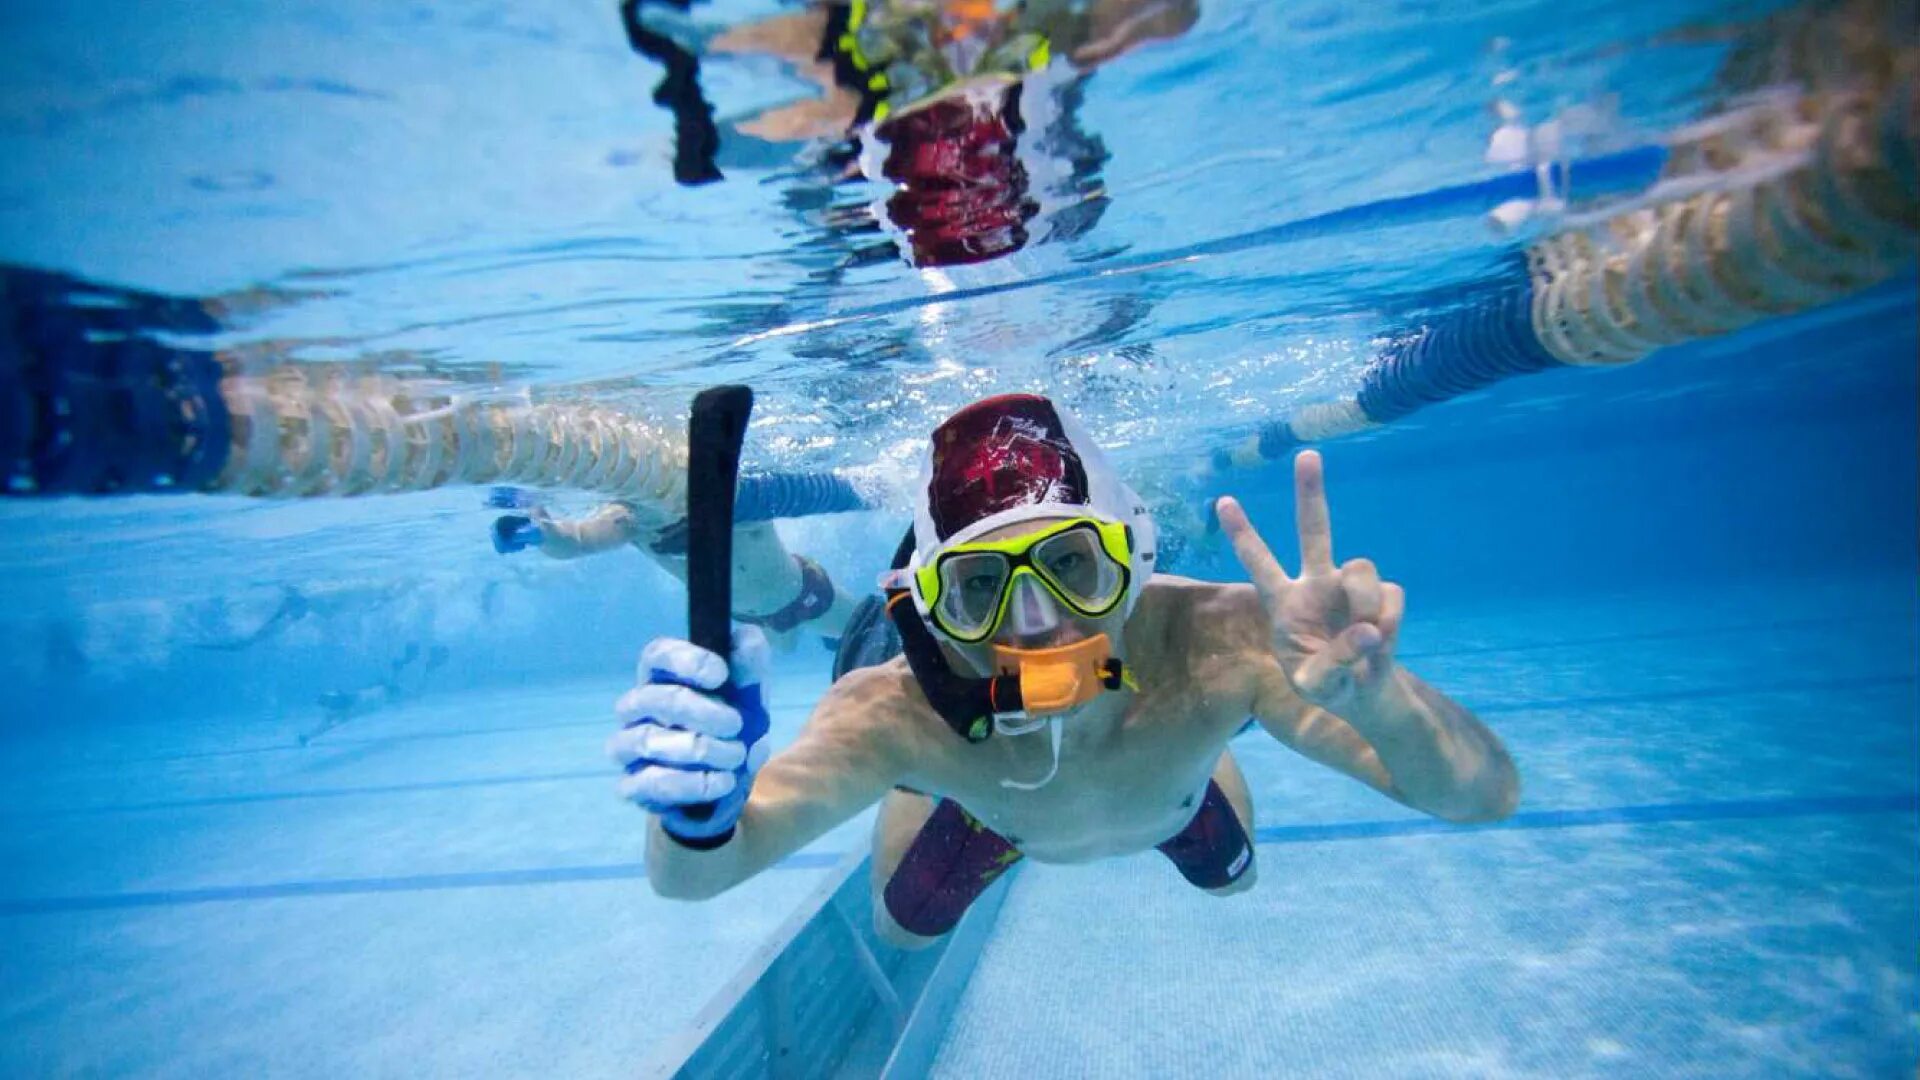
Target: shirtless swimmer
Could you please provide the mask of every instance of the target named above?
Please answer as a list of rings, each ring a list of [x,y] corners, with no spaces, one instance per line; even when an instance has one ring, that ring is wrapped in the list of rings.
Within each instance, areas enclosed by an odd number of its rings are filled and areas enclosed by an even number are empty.
[[[948,932],[983,889],[1019,858],[1070,863],[1158,848],[1194,886],[1225,896],[1254,883],[1252,801],[1227,744],[1251,717],[1282,743],[1411,807],[1452,822],[1489,822],[1510,814],[1518,801],[1519,775],[1498,738],[1472,715],[1394,661],[1405,596],[1364,558],[1335,564],[1320,455],[1305,451],[1294,460],[1301,573],[1287,574],[1231,497],[1219,501],[1219,519],[1252,583],[1218,584],[1153,573],[1155,532],[1144,508],[1073,419],[1040,396],[1006,395],[968,405],[936,429],[918,487],[913,553],[887,590],[907,655],[850,673],[826,692],[793,744],[761,767],[767,748],[738,741],[742,713],[760,709],[765,649],[752,631],[737,631],[732,671],[738,689],[716,694],[729,669],[719,656],[670,638],[649,643],[640,660],[641,683],[620,699],[609,752],[625,770],[620,793],[650,811],[647,878],[663,897],[712,897],[763,870],[878,800],[873,881],[877,931],[898,945],[923,945]],[[704,818],[686,808],[711,801],[717,809]]]

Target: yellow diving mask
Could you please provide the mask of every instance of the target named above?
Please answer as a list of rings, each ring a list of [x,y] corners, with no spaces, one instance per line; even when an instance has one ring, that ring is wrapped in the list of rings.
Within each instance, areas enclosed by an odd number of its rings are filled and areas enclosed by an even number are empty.
[[[1029,576],[1071,613],[1090,620],[1108,616],[1120,608],[1131,584],[1132,535],[1124,523],[1085,516],[1056,521],[1035,531],[1006,539],[957,541],[942,548],[928,564],[913,569],[913,585],[932,625],[955,643],[977,644],[993,636],[1005,622],[1018,578]]]

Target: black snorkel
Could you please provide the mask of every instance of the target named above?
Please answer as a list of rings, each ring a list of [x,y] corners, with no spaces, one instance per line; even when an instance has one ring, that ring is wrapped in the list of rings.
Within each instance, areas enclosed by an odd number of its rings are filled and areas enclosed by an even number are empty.
[[[686,539],[687,545],[688,641],[729,661],[732,655],[732,543],[739,458],[754,396],[744,385],[723,385],[705,389],[695,396],[690,410],[688,446]],[[764,709],[757,717],[744,719],[739,738],[749,746],[766,735]],[[704,821],[714,813],[714,803],[687,806],[685,813],[695,821]],[[719,845],[732,835],[731,830],[715,841],[692,841],[676,838],[683,846],[700,848]],[[734,686],[730,674],[721,693]]]
[[[725,179],[715,161],[720,141],[711,103],[706,100],[699,78],[699,61],[696,53],[669,35],[647,25],[642,13],[649,4],[664,6],[686,13],[694,0],[622,0],[621,11],[622,20],[631,48],[665,67],[665,74],[653,93],[653,101],[669,110],[674,117],[675,151],[673,166],[675,180],[682,185],[693,186]]]

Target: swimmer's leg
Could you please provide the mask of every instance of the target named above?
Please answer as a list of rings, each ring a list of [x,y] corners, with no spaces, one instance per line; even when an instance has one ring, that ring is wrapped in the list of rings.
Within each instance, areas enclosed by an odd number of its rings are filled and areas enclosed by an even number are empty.
[[[778,648],[790,648],[794,643],[793,632],[804,625],[828,638],[838,637],[861,597],[837,590],[828,572],[812,559],[789,551],[771,522],[749,522],[736,527],[733,538],[733,616],[738,620],[760,626]],[[686,578],[685,524],[677,523],[659,531],[644,546],[665,569],[684,582]]]
[[[1012,844],[973,818],[955,802],[895,788],[884,800],[875,827],[872,888],[876,931],[883,940],[897,948],[916,949],[928,946],[950,931],[974,900],[1022,855]]]
[[[935,800],[925,795],[895,787],[884,797],[875,822],[872,844],[871,882],[875,929],[883,941],[898,948],[915,949],[926,947],[938,939],[918,937],[901,928],[888,911],[885,898],[887,886],[912,843],[934,810]]]
[[[264,640],[280,626],[297,621],[307,613],[308,605],[305,597],[296,589],[285,585],[281,603],[271,615],[255,630],[238,638],[211,642],[195,642],[196,647],[212,650],[237,651],[254,646]]]
[[[1180,833],[1157,847],[1189,882],[1216,896],[1228,896],[1250,889],[1258,878],[1253,843],[1253,816],[1250,794],[1230,750],[1222,754],[1195,815]]]

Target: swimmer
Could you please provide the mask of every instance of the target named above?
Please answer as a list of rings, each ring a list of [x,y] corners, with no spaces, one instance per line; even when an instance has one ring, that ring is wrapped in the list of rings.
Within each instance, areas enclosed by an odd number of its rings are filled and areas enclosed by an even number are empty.
[[[1285,572],[1234,499],[1221,499],[1217,514],[1251,583],[1217,584],[1155,573],[1156,531],[1145,509],[1074,420],[1043,397],[1009,394],[968,405],[936,428],[921,473],[911,545],[887,591],[905,655],[849,673],[828,690],[791,746],[769,761],[764,739],[747,746],[736,737],[745,719],[764,712],[765,647],[749,627],[736,631],[732,662],[680,640],[656,639],[640,655],[640,684],[621,697],[608,752],[623,769],[620,794],[648,811],[647,880],[666,898],[708,898],[743,882],[878,800],[872,879],[876,928],[888,942],[912,948],[940,939],[993,880],[1021,858],[1068,864],[1157,848],[1189,884],[1219,896],[1247,890],[1256,880],[1252,799],[1227,744],[1250,718],[1286,746],[1423,813],[1459,823],[1499,820],[1516,807],[1520,777],[1499,739],[1475,717],[1402,667],[1394,658],[1405,594],[1363,558],[1336,564],[1320,455],[1305,451],[1294,460],[1300,571]]]
[[[191,645],[203,649],[221,651],[238,651],[250,648],[266,640],[306,617],[311,612],[311,606],[306,596],[296,587],[283,584],[280,604],[260,625],[247,633],[219,639],[191,641]]]
[[[1188,31],[1199,16],[1196,0],[1098,0],[1087,4],[1042,0],[1001,7],[991,0],[942,0],[932,4],[903,0],[831,0],[797,12],[726,30],[706,43],[710,54],[770,55],[787,61],[822,90],[822,97],[771,110],[741,125],[741,132],[779,141],[841,137],[856,125],[914,108],[970,83],[1023,78],[1057,58],[1084,72],[1146,42],[1176,37]]]
[[[830,647],[836,647],[858,600],[836,589],[830,575],[816,561],[788,551],[770,521],[739,524],[734,533],[733,618],[762,628],[783,644],[790,644],[803,624],[821,635]],[[535,547],[551,558],[569,560],[632,546],[653,559],[683,583],[686,579],[686,533],[684,520],[655,531],[648,528],[630,505],[615,500],[573,520],[554,517],[535,494],[517,488],[497,487],[489,495],[488,506],[525,512],[496,518],[492,531],[496,549],[504,554]]]
[[[445,666],[450,658],[450,651],[446,645],[433,643],[423,650],[419,641],[410,641],[390,664],[387,677],[356,689],[337,689],[324,692],[315,699],[323,713],[322,722],[297,737],[300,745],[305,746],[351,719],[400,703],[423,692],[432,673]],[[406,686],[410,669],[415,669],[411,679],[411,687]]]

